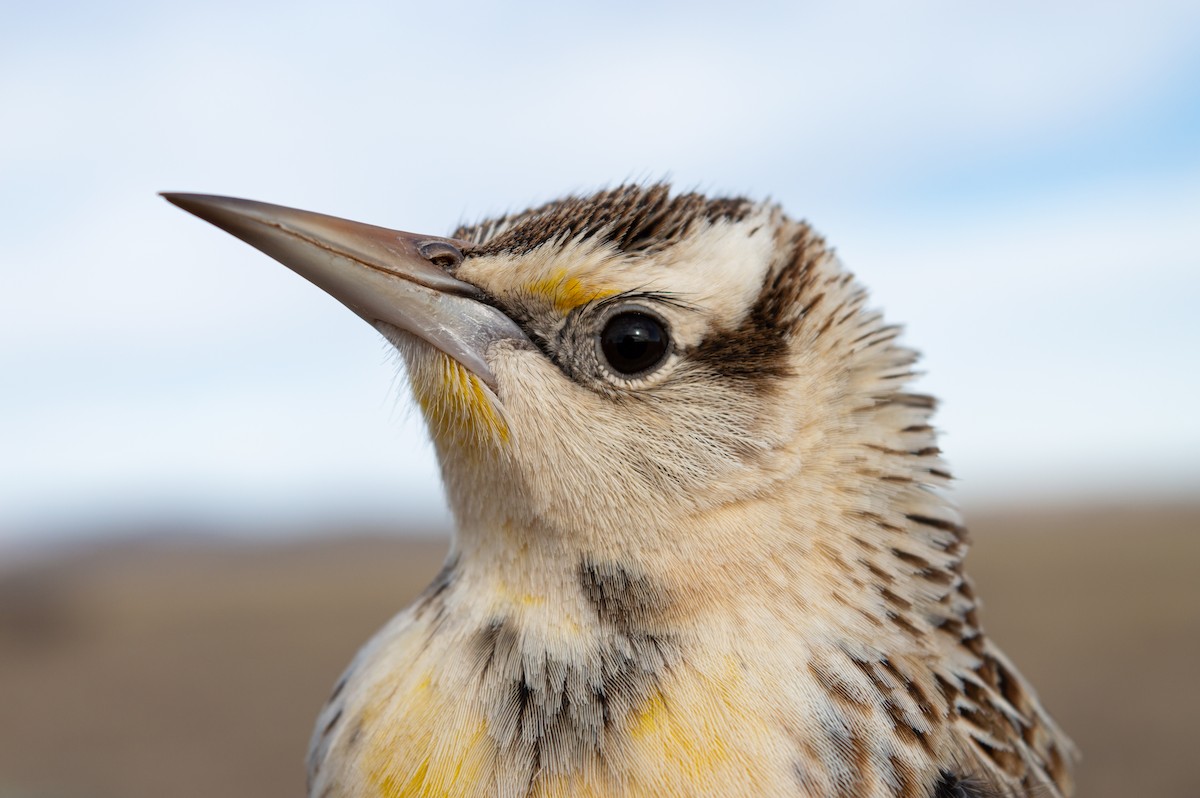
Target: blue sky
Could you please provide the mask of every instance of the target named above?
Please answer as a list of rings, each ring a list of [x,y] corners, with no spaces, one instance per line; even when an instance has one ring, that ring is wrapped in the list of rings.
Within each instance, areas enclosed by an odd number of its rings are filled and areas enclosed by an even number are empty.
[[[382,340],[351,313],[274,262],[160,201],[157,190],[185,190],[245,196],[405,229],[443,233],[465,220],[628,179],[670,177],[682,187],[771,197],[824,232],[925,357],[925,387],[943,397],[944,443],[967,502],[1006,502],[1103,495],[1182,495],[1200,488],[1200,425],[1195,414],[1200,288],[1200,5],[1188,2],[1005,4],[1002,8],[944,2],[808,4],[427,4],[294,2],[253,6],[216,2],[202,5],[64,3],[8,9],[0,33],[0,276],[0,546],[66,529],[117,528],[163,518],[255,524],[349,517],[410,521],[445,518],[431,451]]]

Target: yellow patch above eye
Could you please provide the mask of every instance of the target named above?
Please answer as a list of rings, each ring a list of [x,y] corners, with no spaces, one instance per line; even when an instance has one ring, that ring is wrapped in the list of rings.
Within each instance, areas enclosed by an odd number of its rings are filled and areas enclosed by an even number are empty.
[[[529,292],[550,302],[557,311],[564,314],[575,308],[593,301],[615,295],[619,292],[615,289],[588,284],[576,277],[570,276],[565,269],[557,269],[548,275],[533,282],[526,287]]]
[[[425,416],[434,437],[478,444],[503,443],[509,441],[509,429],[480,379],[451,357],[438,351],[434,356],[430,367],[414,368],[410,376],[415,397]]]

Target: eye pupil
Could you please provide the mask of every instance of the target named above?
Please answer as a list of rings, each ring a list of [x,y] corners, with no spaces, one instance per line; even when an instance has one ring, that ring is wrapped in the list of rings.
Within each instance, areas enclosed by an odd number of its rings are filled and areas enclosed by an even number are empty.
[[[607,323],[600,336],[601,351],[613,370],[623,375],[631,375],[646,371],[659,364],[665,356],[668,346],[668,336],[661,322],[646,313],[626,312],[613,316]]]

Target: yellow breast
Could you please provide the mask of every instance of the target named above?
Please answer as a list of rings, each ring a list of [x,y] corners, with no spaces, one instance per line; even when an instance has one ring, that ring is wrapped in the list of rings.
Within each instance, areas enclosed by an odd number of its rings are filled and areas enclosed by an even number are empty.
[[[770,738],[766,720],[748,711],[739,673],[732,667],[713,677],[686,670],[669,676],[654,695],[620,724],[610,729],[598,749],[581,754],[575,767],[555,773],[506,750],[506,741],[497,740],[480,703],[488,697],[464,693],[433,671],[390,685],[380,685],[373,709],[364,711],[362,723],[366,737],[355,769],[364,791],[350,794],[395,798],[470,798],[508,794],[505,785],[533,798],[665,798],[672,796],[722,796],[745,794],[748,789],[767,795],[778,774],[764,772],[764,741]]]

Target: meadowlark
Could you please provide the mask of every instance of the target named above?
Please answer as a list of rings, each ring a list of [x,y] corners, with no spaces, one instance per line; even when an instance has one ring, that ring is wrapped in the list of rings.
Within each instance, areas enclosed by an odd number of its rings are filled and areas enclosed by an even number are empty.
[[[930,423],[935,400],[907,389],[915,359],[820,237],[770,203],[672,193],[666,185],[633,185],[565,199],[457,230],[450,238],[416,235],[253,201],[172,193],[166,199],[266,252],[327,291],[381,332],[398,349],[432,437],[457,528],[445,567],[415,604],[393,619],[357,654],[318,718],[307,763],[312,798],[797,796],[803,798],[966,798],[1071,795],[1071,744],[1040,705],[1034,691],[983,632],[964,567],[965,530],[943,490],[949,478]]]

